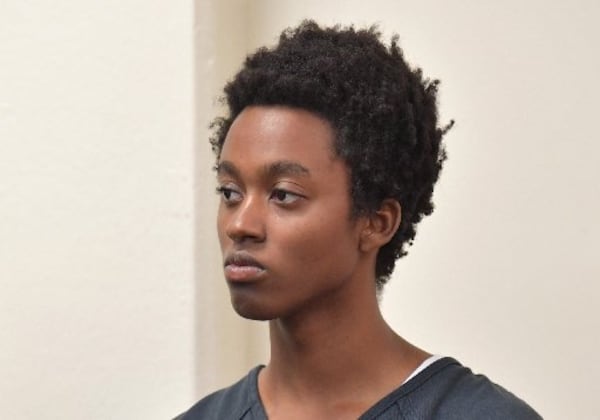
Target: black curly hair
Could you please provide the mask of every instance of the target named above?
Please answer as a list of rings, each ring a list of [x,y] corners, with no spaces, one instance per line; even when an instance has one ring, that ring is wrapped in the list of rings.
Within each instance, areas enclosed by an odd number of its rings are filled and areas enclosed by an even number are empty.
[[[392,38],[390,47],[386,47],[376,26],[358,31],[353,27],[321,27],[313,21],[303,21],[298,27],[285,30],[274,48],[261,48],[247,57],[243,67],[224,89],[229,116],[213,121],[212,147],[218,159],[228,131],[233,121],[249,105],[281,105],[299,108],[316,113],[330,122],[336,136],[334,144],[336,154],[345,161],[350,169],[353,216],[377,211],[385,198],[397,199],[402,209],[402,220],[399,228],[391,240],[379,250],[376,263],[376,281],[379,290],[388,281],[397,259],[406,254],[405,243],[412,244],[418,222],[433,211],[432,194],[446,155],[440,140],[453,123],[444,128],[438,127],[436,97],[439,80],[424,79],[421,70],[411,68],[405,61],[396,36]]]

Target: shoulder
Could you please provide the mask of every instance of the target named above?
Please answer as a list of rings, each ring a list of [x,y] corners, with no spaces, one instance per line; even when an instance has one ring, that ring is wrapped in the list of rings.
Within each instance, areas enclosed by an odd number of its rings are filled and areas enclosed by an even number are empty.
[[[494,383],[484,376],[475,374],[468,368],[463,366],[453,358],[445,357],[435,362],[398,389],[391,399],[387,401],[386,413],[380,412],[381,417],[372,418],[386,418],[393,412],[403,413],[410,418],[419,418],[453,420],[503,420],[507,419],[518,420],[540,420],[541,418],[529,405],[502,387]]]
[[[262,366],[258,366],[252,370],[243,378],[231,386],[215,392],[203,398],[188,410],[175,418],[174,420],[221,419],[229,419],[236,420],[245,419],[247,414],[260,405],[256,385],[257,376]]]
[[[437,371],[431,377],[429,386],[436,391],[439,404],[439,413],[441,418],[449,418],[496,419],[537,420],[542,419],[528,404],[499,385],[495,384],[484,375],[475,374],[468,368],[463,366],[451,358],[451,362]],[[453,413],[462,413],[452,417]]]

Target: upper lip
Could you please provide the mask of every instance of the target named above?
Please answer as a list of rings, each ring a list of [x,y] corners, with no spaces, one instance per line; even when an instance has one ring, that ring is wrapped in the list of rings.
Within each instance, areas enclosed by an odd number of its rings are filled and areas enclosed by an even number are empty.
[[[237,251],[227,255],[224,262],[224,266],[230,265],[243,266],[254,266],[263,269],[265,268],[262,264],[248,253],[244,251]]]

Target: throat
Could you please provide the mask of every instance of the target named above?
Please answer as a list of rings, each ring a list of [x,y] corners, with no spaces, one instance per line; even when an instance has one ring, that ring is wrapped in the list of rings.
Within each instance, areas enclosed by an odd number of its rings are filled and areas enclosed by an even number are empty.
[[[277,418],[276,413],[285,413],[302,406],[305,411],[297,418],[357,418],[389,393],[398,388],[417,366],[428,357],[427,353],[413,346],[394,333],[382,319],[376,322],[367,322],[365,326],[359,322],[351,323],[349,327],[342,324],[329,325],[322,322],[318,325],[305,324],[300,328],[290,330],[289,326],[278,319],[270,322],[271,348],[271,361],[261,372],[259,378],[259,392],[269,418]]]

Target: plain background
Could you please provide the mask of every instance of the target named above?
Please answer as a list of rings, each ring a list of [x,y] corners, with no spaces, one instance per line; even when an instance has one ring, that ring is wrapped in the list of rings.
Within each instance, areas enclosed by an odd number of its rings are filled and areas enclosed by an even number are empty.
[[[521,396],[548,419],[596,419],[600,365],[594,360],[600,349],[599,225],[596,219],[600,212],[598,113],[600,59],[599,2],[588,0],[564,2],[522,1],[274,1],[58,0],[53,2],[5,0],[0,3],[0,374],[0,418],[90,419],[123,418],[163,419],[173,417],[206,393],[240,378],[251,366],[268,360],[265,325],[239,320],[231,310],[222,277],[214,223],[216,203],[207,125],[219,111],[217,95],[247,53],[261,45],[274,43],[280,30],[310,16],[323,23],[379,24],[385,39],[398,32],[407,60],[422,67],[426,75],[441,79],[440,120],[457,120],[446,139],[449,157],[435,194],[436,212],[423,221],[408,257],[400,261],[381,302],[386,317],[399,333],[428,351],[453,356]]]

